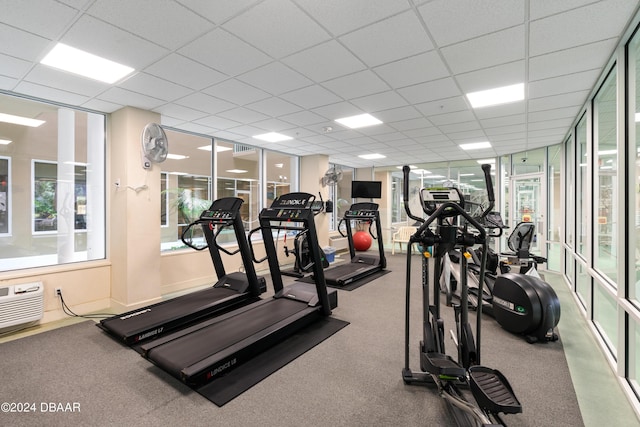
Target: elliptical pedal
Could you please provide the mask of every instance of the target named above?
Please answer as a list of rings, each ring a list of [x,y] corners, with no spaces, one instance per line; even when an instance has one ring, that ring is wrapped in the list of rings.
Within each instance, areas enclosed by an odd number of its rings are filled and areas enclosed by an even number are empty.
[[[483,409],[492,414],[502,413],[509,414],[522,413],[522,407],[508,381],[499,371],[481,366],[474,366],[469,368],[470,382],[470,387],[478,405]]]
[[[445,354],[434,352],[427,353],[421,353],[421,366],[424,366],[424,370],[430,374],[436,375],[441,378],[450,379],[457,379],[464,378],[466,374],[465,369],[452,358]]]

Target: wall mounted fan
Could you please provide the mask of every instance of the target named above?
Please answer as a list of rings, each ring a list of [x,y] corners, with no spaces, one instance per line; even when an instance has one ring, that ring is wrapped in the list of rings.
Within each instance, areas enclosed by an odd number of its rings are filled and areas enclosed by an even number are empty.
[[[338,166],[334,166],[327,170],[321,180],[323,186],[331,186],[336,184],[343,178],[343,172]]]
[[[149,123],[144,128],[142,134],[141,149],[143,169],[150,169],[153,163],[160,163],[166,160],[168,152],[168,142],[166,134],[160,125],[156,123]]]

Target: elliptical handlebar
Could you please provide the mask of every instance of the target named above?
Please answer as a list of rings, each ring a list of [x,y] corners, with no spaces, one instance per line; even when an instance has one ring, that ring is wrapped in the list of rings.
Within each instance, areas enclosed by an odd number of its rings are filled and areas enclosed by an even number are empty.
[[[424,223],[425,219],[421,217],[415,215],[411,212],[409,204],[409,179],[410,167],[406,165],[402,168],[403,172],[403,197],[404,207],[406,212],[409,217],[419,222]]]

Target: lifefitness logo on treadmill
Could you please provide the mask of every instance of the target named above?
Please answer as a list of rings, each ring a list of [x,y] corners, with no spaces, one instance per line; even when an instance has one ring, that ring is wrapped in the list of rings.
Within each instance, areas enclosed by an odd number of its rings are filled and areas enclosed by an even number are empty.
[[[237,359],[233,358],[215,368],[214,370],[210,371],[208,375],[208,379],[215,377],[221,373],[235,365],[237,363]]]
[[[140,335],[140,336],[137,337],[137,341],[140,341],[152,336],[159,334],[163,331],[164,327],[161,327],[156,329]]]
[[[151,309],[146,309],[144,310],[143,310],[136,312],[120,317],[121,320],[124,320],[137,316],[151,311]]]
[[[289,199],[281,200],[281,205],[285,206],[289,205],[290,206],[304,206],[308,203],[306,198],[304,199]]]

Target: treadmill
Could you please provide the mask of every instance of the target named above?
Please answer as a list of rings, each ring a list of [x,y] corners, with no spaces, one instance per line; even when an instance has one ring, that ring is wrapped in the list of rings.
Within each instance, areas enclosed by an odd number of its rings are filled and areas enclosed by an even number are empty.
[[[346,236],[342,235],[348,238],[348,243],[351,259],[350,263],[338,265],[325,271],[326,282],[331,285],[342,286],[348,285],[352,282],[374,274],[386,268],[386,261],[382,239],[382,232],[378,207],[378,203],[368,202],[353,203],[350,208],[345,213],[342,220],[346,226]],[[356,254],[353,238],[352,220],[361,221],[369,222],[369,232],[373,239],[377,239],[378,249],[378,254],[376,255],[365,253]],[[371,226],[375,223],[376,231],[376,235],[371,234]]]
[[[337,290],[327,291],[318,246],[313,213],[310,206],[315,197],[306,193],[290,193],[278,197],[269,208],[263,209],[259,215],[260,227],[249,233],[249,243],[253,232],[261,230],[267,257],[256,261],[252,244],[250,246],[254,261],[261,262],[267,258],[275,293],[273,298],[261,300],[221,316],[204,321],[187,328],[154,340],[141,346],[142,355],[153,363],[190,386],[197,387],[212,381],[309,325],[330,315],[332,308],[337,307]],[[274,240],[274,230],[286,229],[307,230],[310,254],[314,262],[313,269],[316,284],[297,282],[291,286],[284,288]],[[303,224],[299,228],[294,224]]]
[[[209,208],[202,213],[199,219],[190,224],[182,234],[182,239],[185,244],[197,250],[208,248],[219,280],[211,287],[101,320],[97,326],[128,345],[133,345],[172,331],[201,319],[222,313],[243,305],[259,300],[260,294],[266,290],[266,280],[262,277],[257,277],[239,210],[244,200],[233,197],[227,197],[214,201]],[[226,274],[220,251],[233,255],[240,252],[245,273],[237,272]],[[232,252],[219,245],[216,239],[226,227],[233,227],[238,249]],[[192,236],[192,228],[198,224],[201,228],[205,237],[206,245],[197,245],[187,236]]]

